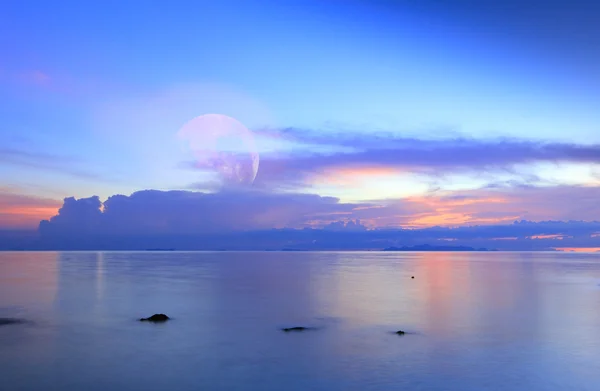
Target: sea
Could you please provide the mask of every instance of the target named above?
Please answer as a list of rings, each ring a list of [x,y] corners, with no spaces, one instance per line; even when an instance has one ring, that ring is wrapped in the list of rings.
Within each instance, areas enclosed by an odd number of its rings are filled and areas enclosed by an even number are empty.
[[[541,252],[160,252],[0,252],[0,324],[0,389],[4,391],[189,390],[412,390],[476,391],[493,390],[600,390],[600,254]],[[156,313],[165,313],[172,319],[159,325],[138,320]],[[283,332],[282,328],[299,326],[311,328],[301,332]]]

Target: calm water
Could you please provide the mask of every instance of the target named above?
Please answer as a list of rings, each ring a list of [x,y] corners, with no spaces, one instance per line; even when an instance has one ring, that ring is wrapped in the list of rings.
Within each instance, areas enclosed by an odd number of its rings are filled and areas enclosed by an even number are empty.
[[[0,326],[0,382],[2,390],[361,390],[599,390],[600,381],[600,255],[537,253],[228,253],[47,253],[0,253],[0,316],[24,319],[28,323]],[[173,320],[161,326],[139,322],[135,319],[159,312],[167,313]],[[278,328],[297,325],[314,326],[320,329],[302,333],[284,333]],[[398,328],[412,333],[402,336],[390,334]]]

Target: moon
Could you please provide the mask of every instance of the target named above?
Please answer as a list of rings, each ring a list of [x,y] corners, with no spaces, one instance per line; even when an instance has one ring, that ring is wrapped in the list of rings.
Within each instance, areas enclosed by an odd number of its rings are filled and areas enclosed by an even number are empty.
[[[234,185],[251,185],[254,181],[258,172],[259,164],[259,155],[253,133],[240,122],[228,116],[219,114],[205,114],[197,117],[184,124],[177,134],[178,138],[186,142],[194,155],[197,167],[215,170],[225,184]]]

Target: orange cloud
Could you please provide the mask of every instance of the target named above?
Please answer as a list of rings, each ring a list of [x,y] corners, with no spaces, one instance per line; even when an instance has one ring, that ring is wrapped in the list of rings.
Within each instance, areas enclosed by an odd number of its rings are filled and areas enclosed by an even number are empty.
[[[455,226],[467,224],[495,224],[514,221],[520,216],[512,215],[493,217],[477,216],[483,211],[489,210],[489,204],[503,204],[508,202],[505,198],[499,197],[452,197],[426,196],[424,197],[410,197],[405,200],[410,209],[417,210],[429,209],[430,211],[412,214],[406,223],[410,227],[420,228],[432,226]]]
[[[61,201],[19,194],[0,192],[0,227],[5,228],[36,228],[41,220],[50,218],[52,216],[57,214],[58,210],[62,205]]]
[[[409,226],[421,228],[436,226],[448,226],[471,225],[499,224],[516,220],[519,216],[511,216],[492,218],[487,218],[477,217],[469,214],[457,213],[444,213],[440,214],[434,214],[419,218],[414,219],[409,222]]]
[[[324,170],[313,177],[313,183],[330,185],[332,184],[342,186],[355,186],[363,184],[367,181],[375,178],[380,179],[400,174],[405,171],[395,167],[377,166],[340,166],[338,167],[332,167]]]
[[[481,204],[508,203],[507,199],[498,196],[494,197],[460,197],[452,198],[454,197],[426,196],[421,197],[411,197],[406,199],[405,201],[421,203],[431,206],[437,209],[449,209],[453,207]]]
[[[370,228],[423,228],[435,226],[452,227],[468,225],[483,225],[508,224],[521,220],[539,221],[544,220],[591,220],[600,218],[600,210],[594,201],[600,193],[600,188],[588,188],[559,186],[550,188],[538,188],[528,187],[517,189],[510,188],[502,189],[483,189],[461,192],[457,191],[437,192],[431,194],[394,199],[371,200],[365,205],[355,205],[352,210],[353,218],[359,218],[361,222]],[[556,239],[559,237],[546,237],[542,234],[529,239]],[[367,168],[360,168],[358,172],[367,173],[374,172]],[[382,170],[378,168],[375,172],[384,173],[397,172],[392,170]],[[354,172],[351,167],[340,171],[342,173]],[[594,232],[591,237],[600,237],[600,232]],[[499,238],[496,240],[515,240],[511,238]]]

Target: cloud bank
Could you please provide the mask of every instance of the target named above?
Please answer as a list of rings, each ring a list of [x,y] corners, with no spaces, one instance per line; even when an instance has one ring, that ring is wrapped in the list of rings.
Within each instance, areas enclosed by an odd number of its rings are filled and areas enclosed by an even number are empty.
[[[57,215],[40,223],[40,247],[56,249],[139,249],[163,247],[182,249],[252,249],[256,250],[294,248],[305,249],[374,249],[400,245],[435,244],[451,244],[502,249],[548,249],[558,247],[600,247],[600,223],[596,221],[560,221],[532,222],[523,219],[535,205],[540,208],[538,214],[546,216],[553,214],[544,209],[562,203],[568,210],[567,197],[579,197],[578,202],[570,202],[570,213],[581,211],[586,220],[593,218],[600,220],[600,207],[597,202],[599,188],[562,188],[548,189],[545,195],[534,188],[520,191],[524,198],[511,200],[502,197],[517,197],[516,194],[499,194],[486,190],[480,194],[433,196],[409,200],[383,200],[359,203],[342,203],[336,198],[294,193],[240,192],[205,193],[186,191],[139,191],[129,196],[115,195],[102,203],[98,197],[78,199],[66,198]],[[441,215],[443,225],[432,225]],[[565,210],[558,210],[554,215],[560,216]],[[519,207],[524,208],[519,214],[515,212]],[[587,206],[583,204],[588,196]]]
[[[356,181],[356,177],[371,178],[383,173],[401,171],[434,176],[465,172],[473,173],[502,170],[520,175],[519,165],[539,163],[573,163],[588,166],[593,174],[600,161],[600,146],[537,142],[510,139],[482,140],[463,139],[429,140],[399,137],[387,134],[320,133],[294,129],[273,132],[263,131],[259,137],[291,141],[292,149],[286,153],[268,153],[262,156],[255,189],[239,188],[216,192],[143,190],[129,195],[115,195],[102,202],[99,197],[65,199],[58,213],[54,214],[58,204],[52,200],[32,199],[15,194],[0,199],[0,214],[7,227],[16,227],[19,213],[23,221],[55,214],[39,224],[40,248],[65,249],[138,249],[160,247],[174,247],[182,249],[275,249],[293,247],[319,249],[368,249],[399,245],[448,243],[505,249],[546,249],[558,247],[599,247],[600,229],[594,221],[600,221],[600,187],[598,181],[579,185],[541,185],[537,178],[490,183],[483,187],[458,191],[435,189],[416,195],[342,202],[338,198],[309,194],[311,180],[324,172],[326,181]],[[0,160],[14,164],[40,166],[53,157],[5,149],[0,152]],[[67,168],[67,162],[59,161],[56,170]],[[197,188],[212,188],[200,183]]]
[[[147,190],[136,192],[129,196],[119,195],[111,196],[103,204],[97,196],[83,199],[66,198],[57,215],[46,221],[42,221],[40,228],[43,233],[81,233],[130,235],[135,234],[187,234],[228,232],[290,227],[300,227],[309,226],[313,221],[328,222],[336,220],[335,216],[349,214],[356,205],[350,204],[341,204],[336,198],[307,194],[279,194],[275,193],[234,191],[215,193],[208,193],[185,191],[166,191]]]

